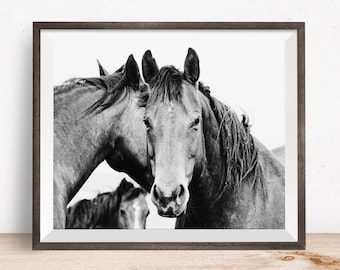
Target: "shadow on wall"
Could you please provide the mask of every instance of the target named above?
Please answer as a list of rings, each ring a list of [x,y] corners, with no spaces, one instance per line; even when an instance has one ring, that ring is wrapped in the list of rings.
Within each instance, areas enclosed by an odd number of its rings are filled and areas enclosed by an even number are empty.
[[[12,117],[6,124],[11,126],[5,130],[11,133],[6,136],[17,143],[11,143],[12,149],[6,149],[6,142],[2,142],[5,152],[9,153],[6,155],[9,168],[5,169],[12,174],[8,178],[1,181],[11,181],[6,186],[3,184],[2,189],[3,194],[0,199],[2,207],[8,211],[6,214],[7,218],[6,223],[2,224],[3,227],[2,232],[10,232],[30,233],[32,230],[32,114],[32,58],[32,45],[31,32],[29,32],[24,39],[21,35],[20,39],[26,42],[20,45],[21,51],[17,51],[19,62],[14,62],[8,67],[11,72],[15,73],[18,79],[13,82],[13,89],[8,89],[8,91],[12,91],[11,95],[11,99],[6,101],[12,104],[6,107],[16,111],[8,111],[8,117]]]

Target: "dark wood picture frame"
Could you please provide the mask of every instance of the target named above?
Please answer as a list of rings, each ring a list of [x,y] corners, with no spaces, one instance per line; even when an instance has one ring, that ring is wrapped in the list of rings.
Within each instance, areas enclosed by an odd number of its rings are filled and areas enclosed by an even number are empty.
[[[305,249],[305,26],[304,22],[34,22],[33,25],[33,239],[32,244],[34,250],[63,249],[129,249],[133,250],[138,249],[156,250],[163,249],[199,249],[203,250],[216,249]],[[297,31],[297,47],[298,95],[297,99],[298,105],[298,128],[297,126],[298,149],[298,242],[293,242],[198,242],[154,243],[146,242],[142,243],[138,242],[118,243],[99,243],[95,242],[83,243],[49,243],[40,241],[40,31],[43,29],[246,29],[269,30],[292,29]]]

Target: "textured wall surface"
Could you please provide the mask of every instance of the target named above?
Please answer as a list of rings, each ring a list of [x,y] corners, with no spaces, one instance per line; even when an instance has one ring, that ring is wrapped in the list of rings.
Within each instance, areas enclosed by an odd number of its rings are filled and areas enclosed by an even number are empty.
[[[340,87],[339,83],[340,65],[340,2],[333,0],[324,1],[318,0],[307,1],[289,0],[279,2],[266,0],[222,1],[199,1],[195,0],[183,1],[161,1],[157,0],[133,1],[116,1],[110,0],[88,1],[60,0],[62,1],[44,0],[28,1],[20,0],[1,0],[0,17],[0,31],[1,35],[0,46],[0,84],[1,88],[0,115],[1,130],[0,157],[0,173],[1,177],[0,196],[0,233],[31,232],[32,169],[32,21],[306,21],[306,27],[306,188],[307,232],[340,232],[340,171],[338,154],[340,150],[340,123],[338,119],[340,112]]]

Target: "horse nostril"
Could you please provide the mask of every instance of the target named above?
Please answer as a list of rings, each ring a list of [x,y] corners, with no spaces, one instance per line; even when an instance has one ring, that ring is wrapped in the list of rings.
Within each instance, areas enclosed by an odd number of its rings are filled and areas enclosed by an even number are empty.
[[[181,183],[179,192],[178,197],[182,197],[184,195],[185,191],[185,189],[183,185]]]
[[[153,195],[156,200],[160,199],[159,198],[159,195],[157,190],[158,188],[155,184],[153,190]]]
[[[167,197],[161,197],[159,201],[160,206],[164,208],[166,208],[168,204],[168,203],[172,200]]]

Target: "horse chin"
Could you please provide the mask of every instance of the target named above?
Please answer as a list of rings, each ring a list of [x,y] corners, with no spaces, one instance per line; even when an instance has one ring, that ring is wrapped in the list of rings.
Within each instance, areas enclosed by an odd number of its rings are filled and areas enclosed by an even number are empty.
[[[165,210],[162,208],[157,208],[158,212],[159,215],[163,217],[172,218],[176,218],[181,216],[185,214],[185,206],[184,208],[180,208],[173,210],[174,209],[169,209]]]

